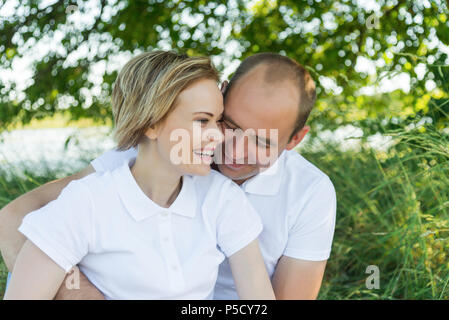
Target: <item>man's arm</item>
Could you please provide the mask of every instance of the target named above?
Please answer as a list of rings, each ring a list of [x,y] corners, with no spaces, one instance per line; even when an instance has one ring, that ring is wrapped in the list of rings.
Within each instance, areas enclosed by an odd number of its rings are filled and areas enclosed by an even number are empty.
[[[312,300],[317,298],[321,285],[326,265],[327,260],[321,261],[310,261],[292,258],[287,256],[282,256],[279,260],[273,276],[272,282],[276,298],[280,300]]]
[[[327,261],[330,255],[335,227],[337,202],[335,189],[330,179],[326,175],[308,189],[308,193],[302,201],[305,205],[296,208],[298,214],[296,220],[289,228],[287,244],[283,254],[279,260],[272,278],[274,291],[278,299],[301,300],[316,299],[320,289]]]
[[[26,239],[18,230],[24,216],[33,211],[39,209],[58,197],[61,191],[66,187],[68,183],[74,180],[80,179],[96,170],[90,165],[83,170],[73,175],[47,183],[19,197],[0,210],[0,250],[5,264],[9,271],[12,271],[17,257]]]

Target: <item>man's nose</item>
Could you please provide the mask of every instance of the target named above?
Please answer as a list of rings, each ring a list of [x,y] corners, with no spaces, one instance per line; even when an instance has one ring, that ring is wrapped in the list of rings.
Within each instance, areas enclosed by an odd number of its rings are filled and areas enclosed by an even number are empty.
[[[247,155],[247,151],[248,143],[246,142],[247,138],[244,134],[236,134],[232,140],[233,148],[233,158],[236,159],[245,159]]]

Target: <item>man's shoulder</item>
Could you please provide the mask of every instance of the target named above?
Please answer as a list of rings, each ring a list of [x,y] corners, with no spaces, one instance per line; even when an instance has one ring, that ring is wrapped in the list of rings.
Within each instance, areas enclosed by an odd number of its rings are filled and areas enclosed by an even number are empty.
[[[336,211],[336,192],[333,184],[328,175],[294,150],[289,152],[286,156],[284,183],[286,189],[283,190],[288,207],[289,223],[292,225],[300,219],[303,221],[317,221],[320,223],[329,219],[335,219]]]
[[[285,159],[285,170],[283,174],[283,180],[281,193],[291,209],[302,207],[308,202],[311,201],[315,202],[327,199],[334,199],[336,196],[336,192],[333,184],[328,175],[301,155],[296,150],[292,150],[287,152]]]
[[[116,149],[112,149],[105,152],[91,162],[91,164],[97,172],[111,171],[118,167],[126,160],[136,157],[138,152],[136,148],[130,148],[130,149],[122,151]]]
[[[286,151],[285,164],[286,173],[285,177],[290,180],[294,183],[311,185],[320,182],[318,181],[330,180],[327,174],[320,169],[300,154],[295,150],[289,150],[291,151]]]

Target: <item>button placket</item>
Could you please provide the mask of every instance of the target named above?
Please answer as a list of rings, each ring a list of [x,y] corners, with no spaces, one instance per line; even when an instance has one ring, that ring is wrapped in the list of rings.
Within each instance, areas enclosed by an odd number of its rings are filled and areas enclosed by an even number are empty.
[[[185,285],[184,279],[177,254],[176,249],[173,242],[172,230],[171,225],[171,213],[165,211],[161,213],[160,218],[159,225],[160,241],[162,248],[162,253],[164,257],[169,278],[170,286],[173,290],[178,290],[182,289]]]

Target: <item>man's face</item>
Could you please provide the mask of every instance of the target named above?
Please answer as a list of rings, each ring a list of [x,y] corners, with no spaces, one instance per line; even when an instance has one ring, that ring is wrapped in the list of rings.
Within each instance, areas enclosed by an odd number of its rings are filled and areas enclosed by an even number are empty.
[[[221,161],[216,161],[219,171],[239,184],[270,166],[274,160],[268,164],[261,161],[261,154],[271,155],[275,160],[288,145],[290,136],[296,123],[299,103],[299,91],[291,80],[286,80],[273,83],[265,83],[265,74],[266,66],[260,64],[237,81],[227,95],[224,107],[223,120],[224,142],[217,151],[221,152]],[[246,132],[252,132],[256,135],[245,136],[230,134],[231,129],[240,129]],[[277,133],[277,138],[273,133],[273,128]]]

